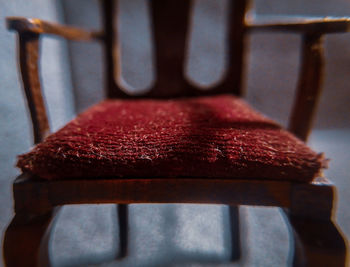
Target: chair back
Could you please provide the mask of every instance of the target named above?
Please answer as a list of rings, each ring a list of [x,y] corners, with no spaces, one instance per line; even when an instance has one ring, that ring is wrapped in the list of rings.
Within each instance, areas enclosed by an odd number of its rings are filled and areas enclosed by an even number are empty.
[[[209,95],[223,93],[231,93],[237,95],[242,95],[242,78],[243,66],[245,25],[244,21],[245,15],[248,9],[248,0],[230,0],[229,7],[230,12],[229,17],[228,38],[226,38],[228,45],[227,68],[225,78],[218,84],[208,90],[204,90],[187,81],[184,72],[184,67],[185,63],[190,16],[192,15],[192,0],[149,0],[152,24],[152,30],[154,39],[155,63],[156,80],[151,89],[142,95],[129,95],[118,83],[118,76],[121,72],[117,69],[120,65],[119,48],[116,28],[118,12],[116,12],[117,6],[115,1],[107,0],[102,1],[104,16],[104,29],[106,34],[105,53],[107,65],[106,69],[107,91],[107,96],[111,98],[149,97],[154,98],[169,98],[202,95]]]

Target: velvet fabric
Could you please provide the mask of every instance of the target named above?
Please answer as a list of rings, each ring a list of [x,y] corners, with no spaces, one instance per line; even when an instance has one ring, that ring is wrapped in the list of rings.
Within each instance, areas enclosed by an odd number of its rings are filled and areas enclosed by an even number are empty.
[[[301,141],[273,121],[254,110],[242,100],[230,95],[221,95],[212,97],[201,97],[170,100],[106,100],[88,109],[60,130],[46,138],[44,142],[37,145],[28,153],[19,156],[17,166],[21,169],[43,179],[90,178],[135,177],[140,178],[153,177],[166,178],[183,177],[218,178],[271,179],[308,182],[318,175],[327,164],[322,155],[314,152]]]

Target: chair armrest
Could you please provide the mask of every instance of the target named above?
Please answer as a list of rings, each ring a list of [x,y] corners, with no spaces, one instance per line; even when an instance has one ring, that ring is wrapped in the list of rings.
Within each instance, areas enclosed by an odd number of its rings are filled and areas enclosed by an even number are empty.
[[[23,86],[31,116],[33,128],[34,143],[39,143],[50,133],[50,129],[43,92],[42,92],[39,72],[40,58],[40,37],[48,35],[51,36],[57,36],[76,41],[85,41],[102,40],[103,36],[101,33],[97,32],[84,30],[73,27],[56,24],[33,18],[13,17],[8,17],[6,20],[8,29],[17,31],[18,37],[18,42],[19,64]]]
[[[27,32],[35,34],[43,34],[54,35],[62,37],[70,40],[79,41],[89,41],[102,39],[102,33],[95,31],[89,31],[74,27],[70,26],[66,26],[49,22],[35,18],[13,17],[6,17],[7,28],[10,30],[14,30],[19,33],[23,33]]]
[[[285,16],[258,16],[247,20],[246,25],[249,31],[259,32],[260,31],[282,31],[300,33],[309,34],[316,33],[320,34],[350,32],[350,17],[307,17]]]
[[[315,115],[321,93],[324,76],[324,60],[323,35],[330,33],[339,33],[350,32],[350,17],[337,18],[333,17],[327,17],[321,18],[317,17],[273,16],[258,16],[254,18],[248,18],[246,22],[246,30],[249,32],[259,32],[278,31],[283,32],[298,33],[302,35],[301,69],[299,75],[296,94],[289,123],[289,130],[301,139],[306,141],[309,135]]]

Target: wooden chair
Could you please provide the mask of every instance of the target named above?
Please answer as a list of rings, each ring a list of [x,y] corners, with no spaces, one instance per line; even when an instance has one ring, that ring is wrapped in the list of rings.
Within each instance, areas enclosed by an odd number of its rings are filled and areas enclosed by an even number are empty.
[[[49,181],[34,179],[27,173],[23,173],[15,181],[13,185],[15,205],[15,215],[5,234],[4,243],[4,258],[7,266],[36,266],[40,263],[45,266],[49,266],[47,246],[54,219],[60,206],[69,204],[94,203],[117,203],[118,207],[121,247],[120,256],[125,256],[127,252],[127,204],[134,203],[209,203],[230,205],[233,231],[233,258],[238,258],[238,205],[252,205],[281,207],[291,227],[295,246],[293,266],[344,266],[346,258],[346,244],[333,220],[333,201],[335,197],[335,188],[326,178],[318,178],[309,183],[272,180],[236,179],[194,179],[190,178],[138,179],[66,179]],[[144,95],[135,97],[163,98],[185,96],[209,95],[229,93],[242,96],[242,79],[245,43],[245,37],[248,33],[262,31],[284,31],[302,34],[302,58],[300,75],[295,102],[288,129],[303,140],[307,139],[320,93],[323,75],[323,52],[322,39],[324,34],[331,33],[345,32],[350,30],[350,18],[303,18],[287,17],[280,21],[267,18],[263,20],[253,21],[246,17],[249,6],[249,0],[239,0],[231,1],[230,27],[228,40],[230,45],[229,66],[225,80],[211,90],[199,91],[185,80],[182,70],[185,53],[185,42],[190,4],[189,0],[152,0],[151,5],[156,51],[157,82],[152,90]],[[99,41],[104,47],[106,66],[106,91],[109,98],[131,98],[115,83],[116,63],[115,7],[113,1],[105,0],[101,1],[104,18],[104,27],[101,32],[91,32],[71,27],[54,24],[37,19],[11,17],[7,19],[9,29],[17,31],[18,35],[20,70],[33,124],[35,144],[42,142],[50,131],[42,94],[38,69],[40,53],[40,37],[45,36],[57,36],[76,41]],[[168,60],[168,50],[172,50],[172,65]],[[169,31],[173,37],[169,39]]]

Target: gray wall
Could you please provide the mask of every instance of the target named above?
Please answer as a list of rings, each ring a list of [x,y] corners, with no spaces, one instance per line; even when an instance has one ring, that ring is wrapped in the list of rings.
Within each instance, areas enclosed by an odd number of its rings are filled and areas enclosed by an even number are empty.
[[[1,198],[0,213],[0,228],[2,233],[2,231],[12,215],[12,200],[11,183],[15,177],[19,172],[14,166],[17,155],[28,150],[32,144],[32,138],[31,127],[26,107],[17,69],[16,46],[16,37],[14,33],[9,33],[5,27],[5,16],[20,16],[37,17],[48,20],[62,22],[62,15],[60,2],[55,1],[37,0],[28,1],[24,0],[0,0],[0,97],[0,194]],[[49,112],[53,129],[57,129],[73,116],[74,112],[73,100],[71,91],[68,60],[65,44],[54,40],[44,40],[42,48],[43,55],[41,68],[43,72],[44,91],[49,105]],[[0,258],[2,258],[2,250],[0,250]]]

